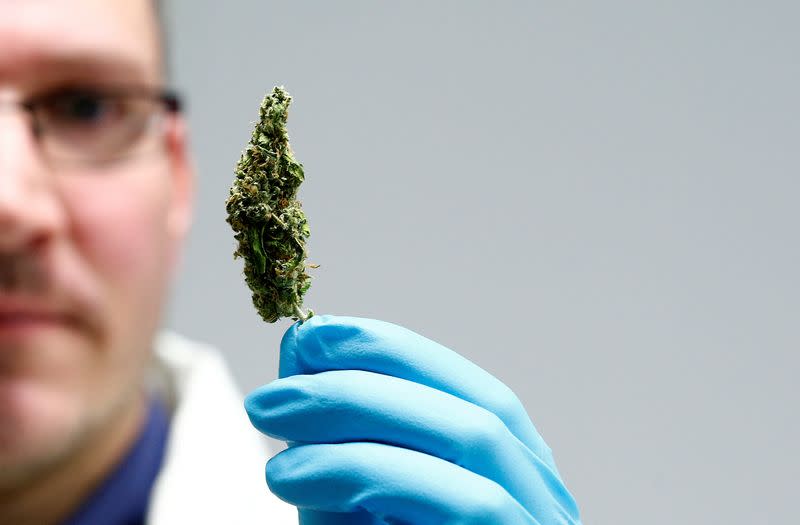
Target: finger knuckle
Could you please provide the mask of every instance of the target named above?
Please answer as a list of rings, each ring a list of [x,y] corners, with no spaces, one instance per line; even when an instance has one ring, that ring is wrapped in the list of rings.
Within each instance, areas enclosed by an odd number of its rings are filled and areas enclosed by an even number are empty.
[[[462,443],[460,456],[463,463],[471,464],[485,460],[487,456],[493,455],[501,444],[507,440],[510,434],[504,423],[496,414],[480,408],[472,416],[468,425],[465,438]]]
[[[517,417],[524,409],[522,404],[517,395],[507,386],[503,384],[496,389],[492,400],[490,410],[498,415],[502,419],[511,419]]]
[[[485,411],[480,422],[481,427],[478,432],[478,436],[483,448],[490,447],[495,444],[502,442],[507,438],[509,433],[507,428],[503,421],[494,412]]]
[[[505,490],[498,485],[492,483],[484,487],[477,494],[473,494],[471,498],[471,504],[465,514],[465,525],[484,525],[492,523],[504,523],[505,517],[509,515],[509,510],[512,504],[512,500]]]

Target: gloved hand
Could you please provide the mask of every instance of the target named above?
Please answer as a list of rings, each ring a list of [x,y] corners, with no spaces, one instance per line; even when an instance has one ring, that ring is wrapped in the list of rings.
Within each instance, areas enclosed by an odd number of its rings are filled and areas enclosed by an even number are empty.
[[[244,403],[253,425],[263,433],[289,442],[291,447],[272,458],[265,467],[268,486],[277,496],[299,508],[301,525],[368,524],[380,523],[425,525],[462,524],[544,525],[580,523],[577,506],[557,472],[550,449],[537,432],[517,397],[503,383],[453,351],[402,327],[377,320],[324,315],[291,326],[281,341],[279,379],[252,392]]]

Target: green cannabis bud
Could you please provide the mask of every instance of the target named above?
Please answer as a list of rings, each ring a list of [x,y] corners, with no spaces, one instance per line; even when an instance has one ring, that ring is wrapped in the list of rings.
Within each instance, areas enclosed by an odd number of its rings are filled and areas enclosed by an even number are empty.
[[[284,316],[305,321],[313,312],[303,313],[301,299],[312,283],[306,269],[315,265],[307,265],[305,244],[310,232],[306,217],[296,196],[298,188],[304,179],[303,166],[295,159],[290,147],[286,126],[288,110],[292,97],[281,87],[277,87],[263,98],[260,108],[260,117],[250,140],[235,168],[235,178],[226,203],[227,221],[234,231],[238,245],[233,257],[243,257],[245,279],[251,291],[254,305],[264,321],[271,323]]]

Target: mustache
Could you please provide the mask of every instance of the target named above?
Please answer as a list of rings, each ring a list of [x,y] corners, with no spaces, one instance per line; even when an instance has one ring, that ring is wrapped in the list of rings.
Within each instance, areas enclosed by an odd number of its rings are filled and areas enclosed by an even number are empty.
[[[73,325],[83,328],[95,337],[101,337],[105,318],[101,297],[92,293],[92,285],[82,278],[83,272],[78,271],[75,259],[67,256],[58,257],[58,263],[52,255],[31,250],[20,249],[16,250],[0,249],[0,301],[21,301],[21,304],[32,305],[63,314]]]
[[[51,286],[51,277],[41,258],[32,253],[22,252],[6,252],[0,251],[0,293],[15,293],[37,295],[45,293]]]

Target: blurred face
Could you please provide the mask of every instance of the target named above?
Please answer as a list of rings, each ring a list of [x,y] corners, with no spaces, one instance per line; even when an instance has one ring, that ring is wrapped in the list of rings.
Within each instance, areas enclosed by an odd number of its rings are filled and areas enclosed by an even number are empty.
[[[162,107],[156,102],[98,101],[94,94],[133,88],[148,93],[160,86],[160,52],[152,9],[149,0],[0,0],[0,480],[22,476],[60,460],[137,397],[177,249],[189,222],[189,181],[182,121],[172,113],[147,109]],[[116,127],[133,107],[142,114],[121,134]]]

